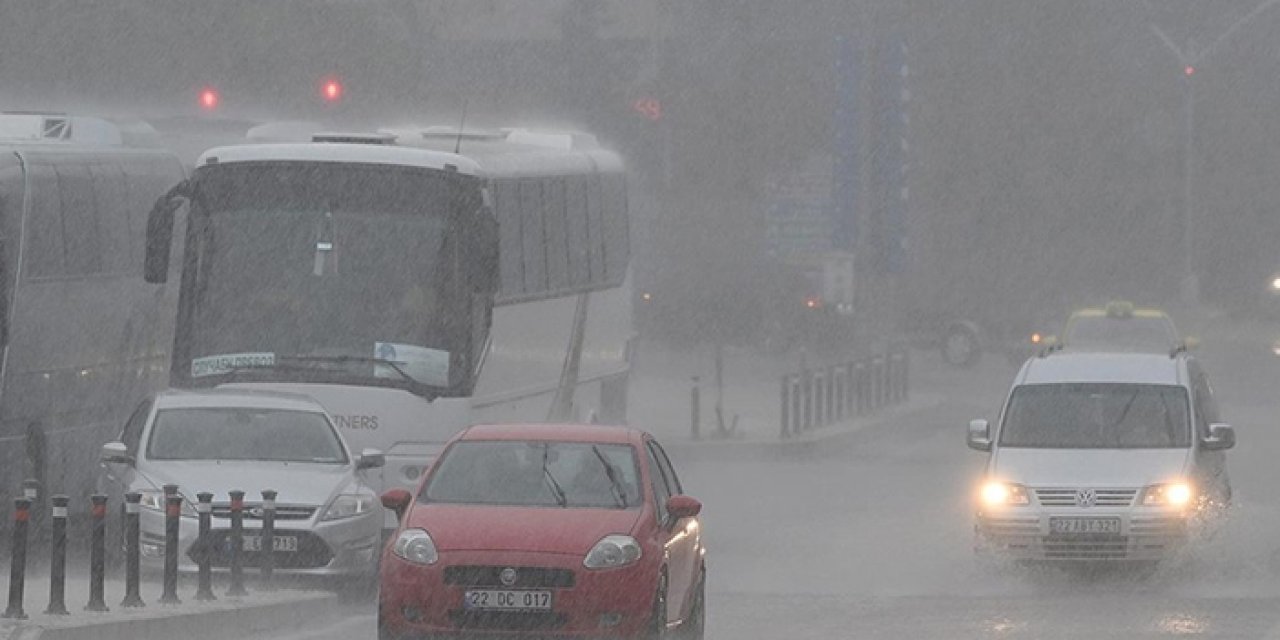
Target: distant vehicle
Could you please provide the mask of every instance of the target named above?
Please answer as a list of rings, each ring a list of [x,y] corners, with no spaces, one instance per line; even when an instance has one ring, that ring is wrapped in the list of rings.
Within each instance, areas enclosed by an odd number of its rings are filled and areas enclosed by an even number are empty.
[[[476,422],[593,420],[624,423],[632,336],[626,174],[620,159],[584,134],[507,130],[488,132],[416,129],[357,134],[316,134],[306,142],[234,145],[205,151],[192,177],[154,209],[148,227],[147,281],[165,282],[171,262],[181,264],[179,311],[171,370],[172,385],[182,388],[238,387],[299,392],[315,398],[328,409],[353,446],[385,449],[388,462],[380,487],[412,487],[450,437]],[[176,219],[191,219],[180,261],[169,258]]]
[[[380,639],[486,633],[573,637],[657,638],[668,629],[679,629],[694,640],[703,638],[706,570],[698,501],[686,495],[664,450],[647,434],[636,429],[590,425],[487,425],[468,428],[451,443],[415,494],[398,488],[383,495],[383,505],[399,514],[400,526],[383,553],[378,625]]]
[[[1224,452],[1236,443],[1233,428],[1221,422],[1212,388],[1201,365],[1188,354],[1074,353],[1068,351],[1030,359],[1019,372],[995,426],[982,419],[969,424],[968,446],[990,454],[977,497],[975,550],[982,555],[999,555],[1021,560],[1079,561],[1160,560],[1184,544],[1196,526],[1230,503],[1232,495]]]
[[[350,584],[373,584],[383,522],[382,506],[364,473],[384,464],[381,452],[370,449],[354,456],[322,406],[305,396],[249,391],[212,390],[208,391],[167,391],[141,402],[116,440],[101,446],[108,490],[117,505],[126,491],[142,493],[140,552],[146,565],[162,567],[165,543],[164,484],[176,484],[183,501],[179,538],[179,570],[194,573],[199,557],[207,555],[216,571],[229,568],[229,490],[245,490],[243,559],[247,567],[261,564],[261,490],[277,490],[274,548],[277,571],[288,574],[351,578]],[[195,504],[198,492],[214,493],[211,537],[199,540]]]
[[[106,119],[55,113],[4,113],[0,115],[0,486],[14,488],[31,476],[42,483],[41,496],[62,493],[81,497],[93,491],[97,466],[93,444],[110,436],[144,395],[165,385],[176,305],[176,289],[142,280],[143,232],[152,203],[185,177],[180,159],[164,149],[134,146],[136,132]]]
[[[1077,310],[1067,320],[1063,334],[1057,346],[1074,350],[1157,352],[1167,353],[1173,350],[1193,348],[1198,342],[1193,338],[1183,339],[1168,314],[1158,309],[1135,308],[1133,304],[1126,301],[1113,301],[1104,308],[1092,308]]]

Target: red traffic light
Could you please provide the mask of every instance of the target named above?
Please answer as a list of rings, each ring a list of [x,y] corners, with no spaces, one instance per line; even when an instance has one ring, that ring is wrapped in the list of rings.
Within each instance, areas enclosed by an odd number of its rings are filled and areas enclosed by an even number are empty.
[[[344,91],[342,83],[336,78],[329,77],[323,80],[321,87],[321,97],[328,102],[336,102],[342,98]]]
[[[1195,66],[1187,65],[1184,70],[1185,75],[1189,77],[1195,74],[1196,70]]]
[[[654,121],[660,120],[663,116],[663,106],[659,99],[651,97],[642,97],[633,101],[632,105],[632,109],[647,119]]]
[[[205,87],[200,92],[198,97],[200,107],[204,110],[209,111],[215,110],[218,106],[220,101],[220,97],[216,89],[209,87]]]

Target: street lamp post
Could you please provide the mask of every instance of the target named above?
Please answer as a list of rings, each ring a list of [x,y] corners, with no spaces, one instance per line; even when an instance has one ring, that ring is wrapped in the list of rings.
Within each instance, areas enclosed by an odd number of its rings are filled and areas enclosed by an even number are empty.
[[[1190,306],[1198,304],[1200,298],[1199,281],[1196,268],[1194,235],[1196,218],[1193,191],[1195,165],[1194,161],[1195,101],[1194,77],[1200,64],[1241,28],[1270,8],[1280,2],[1280,0],[1264,0],[1251,11],[1235,22],[1208,46],[1201,49],[1189,41],[1186,48],[1179,47],[1159,26],[1153,23],[1149,25],[1154,34],[1165,44],[1183,66],[1185,126],[1184,135],[1183,174],[1183,209],[1182,232],[1183,274],[1181,290],[1184,303]],[[1150,8],[1150,0],[1143,1]]]

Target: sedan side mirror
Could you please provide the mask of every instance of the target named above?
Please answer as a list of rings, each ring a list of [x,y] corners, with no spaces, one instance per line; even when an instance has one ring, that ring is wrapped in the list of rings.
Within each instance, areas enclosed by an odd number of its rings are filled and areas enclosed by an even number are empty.
[[[990,451],[992,446],[990,435],[989,424],[986,419],[976,419],[970,421],[968,429],[967,440],[967,445],[972,449],[980,451]]]
[[[1235,435],[1233,427],[1227,424],[1220,423],[1210,424],[1209,432],[1209,436],[1202,440],[1202,449],[1209,451],[1218,451],[1232,448],[1235,444]]]
[[[381,502],[384,507],[395,512],[398,520],[402,519],[412,499],[411,493],[404,489],[398,488],[389,490],[382,494],[381,498]]]
[[[128,452],[127,446],[122,442],[114,441],[103,444],[100,454],[100,461],[113,464],[134,464],[134,458]]]
[[[689,517],[695,517],[700,513],[702,506],[701,502],[694,498],[686,495],[675,495],[668,498],[666,505],[668,511],[673,521]]]
[[[357,470],[361,470],[384,467],[385,463],[385,455],[381,450],[370,448],[365,448],[357,459],[356,466]]]

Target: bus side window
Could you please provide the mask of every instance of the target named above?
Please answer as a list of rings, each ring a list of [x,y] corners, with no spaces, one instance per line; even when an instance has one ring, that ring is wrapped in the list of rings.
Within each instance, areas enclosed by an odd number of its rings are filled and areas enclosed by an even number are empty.
[[[57,179],[51,166],[34,160],[28,167],[31,189],[31,206],[26,227],[25,250],[21,252],[24,262],[22,269],[24,279],[61,276],[65,274],[61,203],[58,192]]]
[[[572,287],[582,287],[590,284],[590,248],[588,242],[586,181],[577,177],[570,177],[565,181],[566,197],[566,218],[569,282]]]
[[[548,286],[551,291],[558,291],[568,288],[569,284],[566,216],[566,204],[563,178],[553,178],[543,181],[542,190],[546,245]]]
[[[545,293],[548,288],[546,269],[546,244],[541,203],[541,185],[539,180],[522,180],[519,187],[520,197],[519,215],[521,222],[524,274],[524,293],[529,294]]]
[[[88,166],[81,164],[67,164],[56,167],[61,201],[64,247],[68,274],[76,275],[94,274],[103,272],[101,233],[99,229],[97,206],[94,199],[93,185]]]
[[[115,162],[98,164],[91,167],[93,190],[99,216],[99,240],[104,271],[115,274],[140,274],[141,262],[133,259],[128,211],[128,202],[123,171]]]
[[[619,175],[603,176],[603,236],[605,276],[610,284],[621,283],[624,278],[629,258],[629,234],[625,179]]]
[[[501,284],[500,291],[503,296],[515,296],[524,292],[523,246],[521,236],[521,225],[517,182],[512,180],[494,182],[494,215],[498,223]]]
[[[598,175],[593,175],[588,178],[586,191],[587,201],[587,245],[589,249],[589,265],[590,281],[593,286],[598,286],[606,281],[605,268],[604,237],[602,217],[603,198],[602,178]]]

